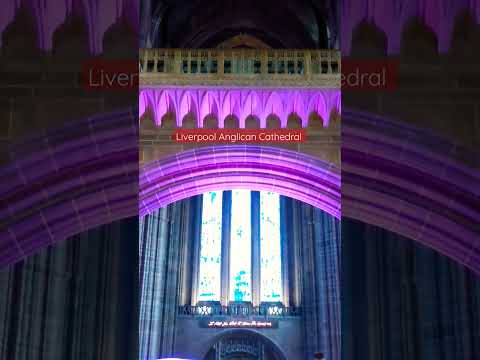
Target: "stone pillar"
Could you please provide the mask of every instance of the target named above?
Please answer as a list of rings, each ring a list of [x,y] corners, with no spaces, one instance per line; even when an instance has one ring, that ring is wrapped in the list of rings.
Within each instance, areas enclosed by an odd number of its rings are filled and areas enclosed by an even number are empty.
[[[227,306],[229,301],[230,269],[230,253],[231,209],[231,203],[232,195],[231,191],[223,191],[222,210],[222,248],[221,271],[221,301],[222,305]]]
[[[138,359],[138,314],[136,304],[138,300],[138,223],[136,219],[127,219],[118,222],[96,228],[42,250],[18,263],[0,271],[0,358],[12,360],[35,359],[47,358],[51,360],[85,360],[98,358],[99,354],[109,359]]]
[[[251,211],[252,231],[251,235],[252,239],[252,261],[251,259],[252,267],[252,275],[251,279],[252,283],[252,300],[253,306],[259,306],[261,297],[261,275],[260,271],[261,265],[261,255],[260,232],[260,219],[259,215],[260,211],[260,193],[257,191],[251,191]]]
[[[191,268],[192,272],[191,277],[191,305],[196,305],[198,301],[198,286],[200,261],[201,237],[201,227],[202,211],[203,195],[197,197],[193,208],[191,212],[193,218],[196,218],[193,230],[191,235],[191,239],[189,243],[192,245],[192,252],[193,256],[188,259],[193,259]]]
[[[282,272],[282,301],[285,306],[288,307],[290,306],[290,301],[289,262],[289,250],[288,237],[286,232],[287,230],[286,222],[289,220],[287,216],[286,207],[286,200],[284,196],[280,196],[280,226],[281,248],[281,254],[282,262],[281,260]]]
[[[218,54],[218,73],[221,78],[224,74],[224,64],[225,60],[224,56],[224,52],[220,50]]]
[[[304,52],[305,56],[304,67],[305,76],[307,80],[310,80],[312,76],[311,61],[311,54],[308,50]]]

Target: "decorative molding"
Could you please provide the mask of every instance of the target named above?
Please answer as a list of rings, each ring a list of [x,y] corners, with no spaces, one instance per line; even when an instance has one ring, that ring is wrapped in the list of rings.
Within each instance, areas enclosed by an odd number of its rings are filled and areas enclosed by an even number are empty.
[[[286,127],[290,115],[296,115],[302,120],[302,127],[307,127],[310,115],[317,114],[323,121],[323,127],[328,126],[332,113],[341,113],[341,93],[339,89],[263,89],[250,89],[218,88],[212,87],[204,88],[188,87],[190,88],[142,89],[139,96],[139,114],[140,118],[148,112],[153,116],[154,121],[157,126],[162,125],[162,118],[169,113],[173,113],[175,117],[175,125],[182,128],[184,119],[187,115],[192,114],[196,122],[196,127],[204,127],[204,119],[211,114],[217,119],[219,128],[224,128],[226,117],[233,115],[239,120],[238,128],[245,128],[245,121],[249,116],[253,116],[260,120],[259,127],[266,128],[267,116],[274,115],[280,119],[281,127]]]
[[[213,301],[211,302],[203,302],[197,305],[181,305],[178,309],[178,315],[192,317],[205,318],[209,321],[213,319],[221,319],[222,321],[235,319],[256,317],[258,320],[262,320],[279,318],[300,317],[302,313],[301,308],[293,306],[286,307],[277,303],[263,303],[259,306],[245,305],[222,305],[218,302]]]
[[[241,77],[234,75],[226,75],[220,77],[205,75],[196,75],[188,77],[180,75],[148,74],[139,74],[140,88],[157,88],[180,87],[210,87],[214,86],[236,88],[234,87],[267,88],[271,88],[276,89],[280,88],[315,89],[339,89],[341,84],[340,76],[336,75],[325,75],[318,77],[306,78],[302,76],[290,75],[278,75],[269,77],[263,76],[247,76]]]

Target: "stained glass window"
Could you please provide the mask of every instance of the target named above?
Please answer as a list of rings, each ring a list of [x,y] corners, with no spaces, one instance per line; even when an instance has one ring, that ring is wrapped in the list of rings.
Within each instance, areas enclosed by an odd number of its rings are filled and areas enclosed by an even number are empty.
[[[230,251],[230,301],[251,301],[251,192],[247,190],[232,190],[232,197],[231,240]]]
[[[203,196],[201,239],[199,274],[199,278],[198,301],[219,301],[221,294],[221,260],[222,208],[222,191],[216,192],[206,192]]]
[[[282,282],[280,216],[280,198],[278,194],[270,192],[260,192],[259,213],[252,214],[252,193],[248,190],[231,190],[230,252],[230,257],[223,259],[229,262],[229,292],[228,301],[252,301],[252,228],[252,216],[259,220],[260,230],[259,238],[255,237],[255,241],[259,241],[260,251],[259,259],[260,263],[258,278],[260,278],[260,302],[282,302]],[[198,301],[221,301],[222,226],[226,224],[222,216],[222,191],[205,193],[203,197],[203,208],[200,253]]]
[[[277,302],[282,301],[282,284],[281,275],[282,271],[281,264],[281,248],[280,225],[280,200],[278,194],[270,192],[260,192],[260,246],[261,252],[260,269],[261,285],[260,289],[262,302]]]

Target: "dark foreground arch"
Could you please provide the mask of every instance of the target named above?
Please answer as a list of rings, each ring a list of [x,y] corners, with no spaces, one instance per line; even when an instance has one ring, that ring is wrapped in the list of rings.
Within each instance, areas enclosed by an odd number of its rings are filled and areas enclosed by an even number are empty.
[[[155,208],[215,187],[247,186],[256,189],[271,189],[301,200],[340,216],[339,176],[335,168],[305,155],[273,148],[232,147],[226,150],[222,147],[200,150],[196,153],[185,153],[145,166],[139,180],[138,163],[138,109],[93,117],[34,138],[12,147],[10,165],[0,169],[0,266],[11,264],[47,246],[99,225],[130,216],[142,215]],[[471,168],[453,160],[462,151],[442,139],[414,128],[370,114],[344,110],[343,116],[342,179],[341,215],[379,226],[417,241],[446,255],[480,274],[480,176],[478,168]],[[475,156],[465,151],[466,158]],[[200,156],[196,160],[187,154]]]

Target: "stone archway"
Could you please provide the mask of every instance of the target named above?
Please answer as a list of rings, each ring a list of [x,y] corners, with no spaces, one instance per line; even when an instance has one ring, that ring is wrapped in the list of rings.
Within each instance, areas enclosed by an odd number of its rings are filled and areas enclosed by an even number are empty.
[[[341,216],[340,187],[340,175],[339,170],[336,166],[301,153],[273,147],[240,145],[234,146],[218,146],[199,148],[183,152],[167,158],[147,164],[143,168],[140,175],[139,214],[143,216],[159,208],[179,200],[213,190],[229,190],[237,188],[271,191],[299,200],[321,209],[338,218]]]
[[[266,336],[255,331],[254,330],[227,330],[218,334],[208,345],[202,360],[213,360],[217,359],[228,360],[287,360],[279,346]]]
[[[416,241],[445,255],[480,274],[480,200],[480,173],[477,168],[462,164],[461,159],[474,159],[475,155],[469,149],[461,147],[427,131],[376,115],[344,109],[342,133],[342,215],[369,224],[374,225]]]

